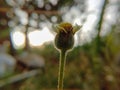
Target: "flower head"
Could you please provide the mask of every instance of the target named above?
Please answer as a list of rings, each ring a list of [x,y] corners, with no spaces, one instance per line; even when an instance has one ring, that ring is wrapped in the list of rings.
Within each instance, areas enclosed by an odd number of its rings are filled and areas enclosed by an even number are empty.
[[[60,24],[53,27],[55,31],[57,34],[55,38],[55,44],[58,49],[61,49],[68,50],[72,48],[74,44],[74,36],[75,32],[79,30],[81,27],[82,26],[77,25],[73,26],[69,23],[65,22],[64,23],[60,23]]]

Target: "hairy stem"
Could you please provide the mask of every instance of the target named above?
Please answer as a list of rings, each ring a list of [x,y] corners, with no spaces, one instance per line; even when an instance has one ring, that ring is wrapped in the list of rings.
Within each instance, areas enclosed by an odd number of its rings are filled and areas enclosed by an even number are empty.
[[[59,68],[58,82],[58,90],[63,90],[63,86],[64,72],[66,60],[66,52],[67,54],[66,50],[61,50],[60,55]]]

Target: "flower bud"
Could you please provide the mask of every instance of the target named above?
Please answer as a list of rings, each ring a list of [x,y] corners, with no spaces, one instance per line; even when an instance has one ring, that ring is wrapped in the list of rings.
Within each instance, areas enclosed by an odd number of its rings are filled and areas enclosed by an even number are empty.
[[[73,47],[74,43],[74,38],[72,33],[66,34],[68,33],[60,32],[62,33],[58,33],[55,38],[55,44],[58,49],[67,50],[71,49]]]
[[[78,29],[81,27],[77,25],[77,29],[75,25],[74,27],[69,23],[62,23],[57,26],[53,28],[56,29],[57,34],[55,38],[55,44],[58,49],[63,50],[68,50],[73,48],[74,42],[74,34],[77,30],[78,32]]]

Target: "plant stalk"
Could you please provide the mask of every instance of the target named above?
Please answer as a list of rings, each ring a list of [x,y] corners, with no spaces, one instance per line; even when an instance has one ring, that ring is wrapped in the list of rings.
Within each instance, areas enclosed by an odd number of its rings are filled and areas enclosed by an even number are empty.
[[[66,60],[66,54],[67,54],[66,50],[61,50],[60,55],[59,68],[58,82],[58,90],[63,90],[63,86],[64,72]]]

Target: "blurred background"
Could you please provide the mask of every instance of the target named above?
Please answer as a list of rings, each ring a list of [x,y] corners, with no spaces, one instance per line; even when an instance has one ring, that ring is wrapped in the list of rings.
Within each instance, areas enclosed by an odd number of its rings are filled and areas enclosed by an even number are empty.
[[[82,26],[81,30],[75,34],[75,42],[74,49],[68,53],[66,65],[65,75],[64,82],[64,88],[68,90],[120,90],[120,0],[0,0],[0,90],[56,90],[57,86],[58,69],[59,57],[59,52],[55,49],[54,44],[54,38],[56,34],[54,31],[53,26],[62,22],[69,22],[73,25],[77,24]]]

